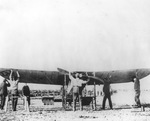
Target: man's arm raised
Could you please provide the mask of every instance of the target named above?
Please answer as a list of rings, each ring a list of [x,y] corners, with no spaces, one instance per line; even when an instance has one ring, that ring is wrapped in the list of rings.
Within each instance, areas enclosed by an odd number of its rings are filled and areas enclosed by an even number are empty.
[[[20,75],[18,71],[16,72],[17,74],[17,81],[18,83],[20,79]]]
[[[9,80],[12,81],[12,75],[13,71],[12,69],[9,76]]]

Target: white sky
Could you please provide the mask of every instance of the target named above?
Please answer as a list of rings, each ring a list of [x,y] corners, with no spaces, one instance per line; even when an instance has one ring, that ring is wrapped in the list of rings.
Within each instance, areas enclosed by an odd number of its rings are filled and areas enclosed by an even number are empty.
[[[70,70],[101,70],[122,69],[129,68],[150,67],[150,23],[149,25],[150,17],[150,0],[86,0],[21,0],[0,0],[0,67],[29,69],[56,70],[57,67],[61,67]]]
[[[0,67],[4,68],[8,68],[48,70],[54,71],[59,67],[69,70],[75,70],[96,71],[136,68],[150,68],[150,4],[150,0],[12,0],[0,0]]]

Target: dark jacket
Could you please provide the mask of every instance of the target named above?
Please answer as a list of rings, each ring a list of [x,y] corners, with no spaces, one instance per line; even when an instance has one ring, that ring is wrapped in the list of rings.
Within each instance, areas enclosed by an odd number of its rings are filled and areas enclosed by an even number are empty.
[[[8,81],[4,80],[0,85],[0,95],[8,96],[6,95],[8,95],[8,91],[7,87],[10,87],[10,83]]]
[[[104,94],[106,95],[110,94],[110,84],[108,83],[106,84],[104,84],[103,89]]]
[[[24,85],[26,86],[23,86],[22,90],[22,94],[25,96],[30,96],[30,90],[28,85]]]

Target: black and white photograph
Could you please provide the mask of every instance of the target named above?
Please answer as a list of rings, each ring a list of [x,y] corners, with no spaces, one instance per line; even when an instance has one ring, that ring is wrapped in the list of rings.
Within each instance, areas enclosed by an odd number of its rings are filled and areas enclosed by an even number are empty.
[[[150,119],[150,6],[150,0],[0,0],[0,121],[149,121]]]

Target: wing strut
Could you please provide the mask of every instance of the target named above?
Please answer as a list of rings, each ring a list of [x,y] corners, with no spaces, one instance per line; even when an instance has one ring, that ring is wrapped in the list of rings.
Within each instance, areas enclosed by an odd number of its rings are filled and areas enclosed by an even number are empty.
[[[64,74],[64,82],[63,87],[62,100],[62,105],[65,110],[66,110],[67,97],[66,91],[67,87],[66,82],[66,74]]]
[[[94,105],[94,110],[96,110],[96,84],[94,80],[94,103],[93,107]],[[95,74],[94,72],[94,76],[95,78]]]

